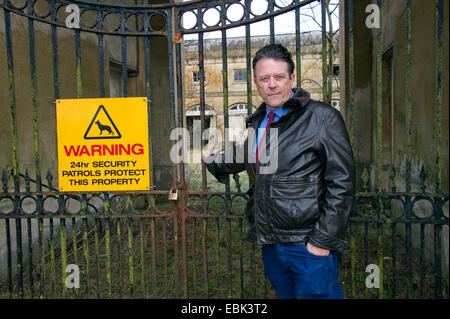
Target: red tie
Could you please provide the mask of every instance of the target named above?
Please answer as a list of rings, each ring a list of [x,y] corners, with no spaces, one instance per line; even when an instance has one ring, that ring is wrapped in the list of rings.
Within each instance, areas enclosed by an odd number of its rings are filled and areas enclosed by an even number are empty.
[[[255,157],[256,160],[255,165],[255,169],[257,172],[258,164],[258,156],[259,150],[262,146],[263,141],[265,141],[265,137],[268,129],[270,125],[274,120],[274,117],[275,113],[273,112],[269,112],[269,119],[265,129],[265,131],[260,140],[257,147]]]

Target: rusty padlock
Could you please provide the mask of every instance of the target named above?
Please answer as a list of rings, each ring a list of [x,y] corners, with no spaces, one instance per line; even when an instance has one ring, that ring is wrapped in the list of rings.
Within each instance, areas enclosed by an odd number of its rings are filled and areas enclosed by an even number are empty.
[[[169,193],[168,199],[171,200],[175,200],[176,202],[178,194],[178,189],[177,189],[174,187],[172,187]]]

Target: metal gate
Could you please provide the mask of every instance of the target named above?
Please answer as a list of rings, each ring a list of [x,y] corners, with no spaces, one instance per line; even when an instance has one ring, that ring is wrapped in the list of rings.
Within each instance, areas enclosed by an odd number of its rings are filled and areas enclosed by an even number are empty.
[[[170,113],[171,128],[183,127],[183,58],[182,35],[196,34],[198,41],[199,91],[202,132],[205,127],[205,60],[204,33],[214,31],[221,32],[221,55],[224,126],[228,128],[229,86],[228,79],[227,30],[241,26],[245,28],[247,105],[253,105],[252,96],[251,61],[252,53],[250,30],[251,24],[268,19],[270,26],[270,43],[276,42],[276,17],[287,12],[295,13],[295,57],[298,86],[301,82],[301,48],[300,15],[302,9],[317,0],[263,1],[267,8],[257,15],[252,8],[257,0],[199,1],[162,5],[136,4],[109,4],[85,1],[47,0],[5,0],[0,4],[5,38],[1,40],[6,55],[0,62],[7,71],[10,136],[10,169],[6,164],[2,171],[2,191],[0,195],[0,298],[274,298],[274,293],[264,276],[259,247],[245,242],[247,226],[243,214],[247,196],[244,182],[238,175],[221,190],[210,191],[204,164],[199,167],[201,179],[197,191],[186,180],[188,163],[172,165],[172,189],[127,193],[61,193],[53,181],[56,165],[44,172],[42,165],[43,146],[39,110],[43,101],[38,99],[40,84],[45,78],[37,70],[36,33],[48,30],[51,46],[47,53],[51,58],[51,68],[47,70],[48,79],[52,79],[53,95],[49,100],[84,97],[91,88],[83,81],[81,65],[93,57],[84,55],[82,44],[88,45],[86,34],[94,37],[98,63],[96,97],[106,97],[105,68],[105,37],[119,41],[122,96],[129,96],[129,39],[142,40],[143,73],[141,80],[148,102],[149,115],[152,109],[152,94],[157,88],[151,87],[150,42],[151,37],[167,37]],[[426,191],[424,171],[421,192],[397,191],[394,167],[390,189],[386,192],[380,184],[376,192],[368,192],[368,173],[363,168],[360,173],[362,181],[348,233],[352,250],[350,254],[341,256],[340,280],[346,297],[442,297],[441,250],[442,226],[448,224],[448,218],[442,214],[449,197],[438,189],[433,194]],[[61,71],[63,47],[57,47],[63,37],[69,37],[74,47],[75,65],[71,84],[76,94],[63,93]],[[331,101],[328,60],[326,18],[327,4],[324,0],[321,4],[322,40],[322,99]],[[32,125],[26,138],[18,135],[18,112],[25,105],[18,102],[19,93],[30,97],[29,115]],[[375,255],[380,277],[380,288],[373,290],[366,288],[366,267],[369,263],[369,253]],[[432,224],[435,247],[433,266],[424,257],[425,228]],[[81,13],[80,28],[68,28],[64,10],[69,4],[76,4]],[[33,149],[32,165],[22,164],[18,149],[26,140]],[[16,52],[16,29],[19,24],[26,27],[26,51]],[[430,213],[424,219],[415,215],[414,206],[421,199],[431,203]],[[14,63],[21,53],[29,63],[28,73],[18,73]],[[413,225],[420,225],[420,248],[418,253],[412,250]],[[238,19],[232,20],[226,15],[232,6],[239,6],[243,15]],[[31,85],[25,94],[15,83],[24,76]],[[212,10],[218,17],[216,24],[208,25],[203,17]],[[400,202],[405,212],[395,217],[391,206],[394,201]],[[350,129],[352,138],[355,134],[352,122],[355,107],[350,100]],[[195,21],[190,28],[184,28],[183,19],[190,15]],[[353,62],[350,58],[349,75],[353,84]],[[177,192],[176,200],[168,201],[170,192]],[[420,262],[420,269],[411,265],[417,257]],[[397,234],[399,226],[405,229],[405,235]],[[377,163],[377,171],[381,174],[381,164]],[[154,144],[150,152],[158,152]],[[354,84],[349,90],[354,96]],[[349,17],[350,30],[353,17]]]

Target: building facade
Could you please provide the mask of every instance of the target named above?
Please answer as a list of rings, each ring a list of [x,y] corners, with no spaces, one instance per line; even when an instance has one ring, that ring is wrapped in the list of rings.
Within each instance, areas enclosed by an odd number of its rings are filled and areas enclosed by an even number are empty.
[[[253,81],[253,74],[249,78],[247,74],[246,49],[245,37],[227,38],[227,51],[228,105],[224,105],[223,92],[223,68],[221,39],[210,39],[204,40],[204,64],[205,114],[205,128],[214,127],[224,136],[224,117],[228,111],[229,142],[243,143],[245,137],[245,117],[255,111],[258,106],[263,102],[258,93],[253,83],[251,83],[252,103],[250,110],[248,106],[247,83]],[[323,93],[322,84],[322,43],[321,32],[302,33],[301,40],[301,78],[296,80],[304,89],[311,93],[313,99],[322,100]],[[193,127],[194,120],[200,120],[200,82],[198,44],[198,40],[184,40],[185,51],[184,78],[184,106],[186,122],[186,127],[191,131]],[[336,57],[331,73],[333,91],[331,104],[339,110],[339,62]],[[295,34],[276,35],[274,43],[280,43],[287,47],[295,62]],[[251,56],[253,57],[257,50],[270,43],[270,36],[256,36],[251,38]],[[221,145],[216,145],[219,150]]]

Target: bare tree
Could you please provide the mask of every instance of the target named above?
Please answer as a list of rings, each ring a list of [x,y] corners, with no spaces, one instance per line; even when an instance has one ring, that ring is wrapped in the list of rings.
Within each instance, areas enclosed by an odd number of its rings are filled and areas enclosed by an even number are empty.
[[[325,102],[330,103],[333,97],[333,80],[337,85],[338,90],[339,88],[339,80],[335,74],[334,76],[334,64],[338,56],[339,52],[337,37],[339,30],[339,28],[334,29],[333,24],[333,16],[338,17],[337,11],[338,13],[339,4],[334,0],[322,0],[325,5],[326,20],[328,25],[328,29],[326,35],[326,58],[321,62],[327,64],[325,69],[326,71],[324,83],[326,86],[326,90],[324,90],[324,96],[323,98]],[[322,29],[322,20],[318,9],[320,9],[321,3],[317,3],[313,4],[309,4],[309,13],[302,13],[302,15],[310,18],[316,25],[320,29]]]

